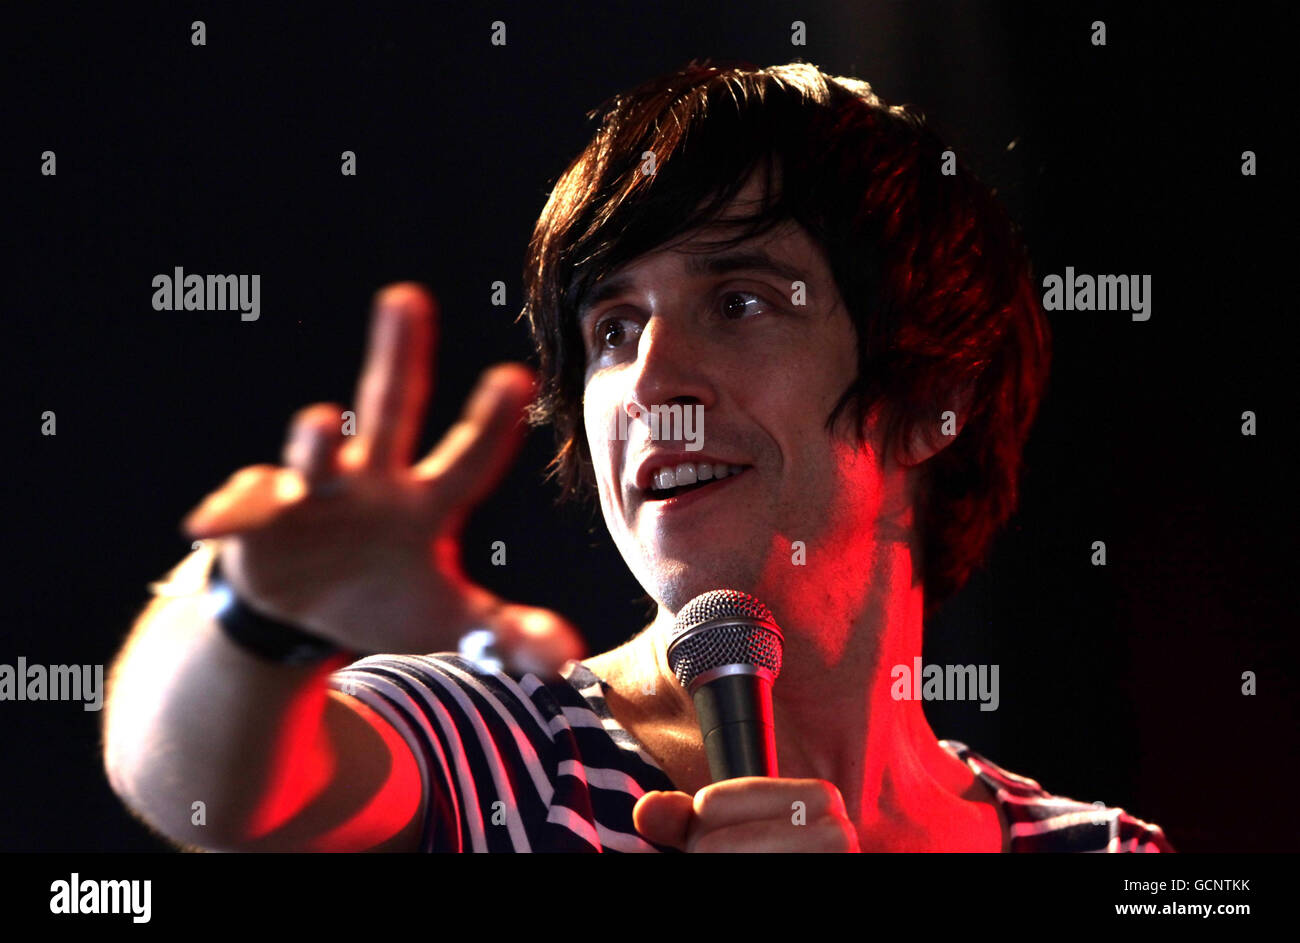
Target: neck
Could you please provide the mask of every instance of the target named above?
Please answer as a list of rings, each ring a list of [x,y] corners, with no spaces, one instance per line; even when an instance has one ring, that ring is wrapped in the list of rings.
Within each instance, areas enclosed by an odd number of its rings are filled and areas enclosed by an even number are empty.
[[[773,589],[771,599],[784,603],[779,610],[785,645],[782,671],[772,690],[780,775],[784,778],[826,779],[840,788],[850,818],[862,828],[906,842],[954,810],[960,795],[972,787],[973,774],[939,746],[918,700],[895,700],[891,695],[894,665],[913,666],[913,659],[921,654],[923,590],[913,583],[912,555],[907,541],[876,544],[866,575],[856,561],[846,561],[843,573],[819,573],[824,582],[816,589],[797,587],[795,595]],[[694,716],[693,703],[668,670],[665,643],[673,618],[663,608],[645,635],[680,716]]]

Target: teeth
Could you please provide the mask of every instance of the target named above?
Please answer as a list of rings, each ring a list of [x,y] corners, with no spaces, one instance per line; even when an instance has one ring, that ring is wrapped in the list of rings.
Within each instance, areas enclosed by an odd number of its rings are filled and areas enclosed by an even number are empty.
[[[651,490],[665,490],[704,481],[722,479],[744,470],[745,466],[722,463],[696,463],[687,462],[672,466],[666,466],[655,471],[651,477]]]

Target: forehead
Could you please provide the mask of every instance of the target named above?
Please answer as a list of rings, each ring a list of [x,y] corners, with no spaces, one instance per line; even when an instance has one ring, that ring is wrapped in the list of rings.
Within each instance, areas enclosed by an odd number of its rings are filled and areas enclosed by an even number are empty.
[[[577,312],[579,319],[604,300],[637,287],[638,278],[646,268],[667,266],[674,276],[707,277],[743,270],[767,274],[787,281],[804,280],[811,287],[829,271],[824,252],[800,225],[790,218],[769,226],[766,231],[745,237],[744,233],[764,210],[765,198],[775,199],[781,187],[779,161],[771,166],[761,162],[748,175],[736,194],[705,223],[608,271],[584,293]],[[711,199],[705,197],[696,207],[696,213],[703,212]]]

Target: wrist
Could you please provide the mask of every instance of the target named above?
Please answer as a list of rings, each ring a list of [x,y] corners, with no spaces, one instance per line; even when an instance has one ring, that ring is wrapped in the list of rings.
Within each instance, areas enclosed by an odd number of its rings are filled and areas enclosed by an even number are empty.
[[[222,573],[218,559],[214,558],[208,577],[207,592],[211,602],[213,616],[224,635],[240,648],[264,660],[291,666],[303,666],[322,662],[333,656],[348,655],[354,658],[362,657],[359,653],[351,652],[334,642],[292,623],[278,619],[255,609],[242,598]]]

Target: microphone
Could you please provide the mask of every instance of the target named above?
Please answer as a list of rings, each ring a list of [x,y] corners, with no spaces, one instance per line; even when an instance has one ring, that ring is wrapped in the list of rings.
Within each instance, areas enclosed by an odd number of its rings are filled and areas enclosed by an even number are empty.
[[[743,776],[778,777],[771,688],[781,669],[784,638],[769,609],[749,594],[726,589],[707,592],[692,599],[677,615],[666,650],[669,667],[694,700],[712,777],[715,782]]]

